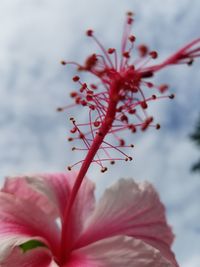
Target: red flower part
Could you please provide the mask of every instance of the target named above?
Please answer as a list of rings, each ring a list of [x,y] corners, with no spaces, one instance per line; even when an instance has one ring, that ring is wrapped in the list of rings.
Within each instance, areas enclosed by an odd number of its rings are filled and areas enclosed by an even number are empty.
[[[83,65],[73,62],[68,62],[62,61],[62,65],[71,64],[76,65],[79,72],[89,72],[97,81],[91,84],[83,83],[78,75],[72,78],[79,86],[79,91],[71,92],[71,96],[74,100],[74,104],[63,108],[59,108],[59,110],[79,105],[89,110],[89,122],[79,123],[73,118],[70,119],[72,123],[72,131],[73,137],[69,137],[69,141],[77,140],[81,139],[84,144],[84,148],[73,147],[72,151],[86,151],[87,153],[84,159],[67,168],[70,170],[76,165],[80,163],[82,164],[74,186],[66,209],[63,230],[65,232],[69,225],[70,211],[84,177],[91,163],[96,163],[101,167],[101,171],[104,172],[108,169],[102,164],[108,160],[112,165],[115,161],[122,160],[128,161],[133,159],[121,150],[125,147],[133,147],[133,145],[126,145],[125,140],[121,137],[122,131],[127,130],[134,134],[138,129],[144,131],[151,127],[157,129],[161,128],[159,124],[154,123],[153,117],[148,115],[147,111],[149,102],[164,98],[174,99],[174,94],[166,95],[161,95],[168,90],[168,85],[163,84],[157,85],[148,81],[158,71],[170,65],[179,64],[184,64],[191,65],[196,57],[200,57],[200,38],[191,42],[159,64],[151,63],[159,56],[155,50],[151,51],[147,46],[142,44],[138,48],[138,59],[132,58],[132,52],[135,45],[135,38],[131,33],[131,29],[133,22],[133,14],[128,12],[126,21],[122,38],[121,51],[119,52],[114,48],[106,49],[96,37],[91,29],[86,32],[88,37],[93,39],[101,51],[101,53],[93,53],[88,57]],[[109,140],[109,136],[113,137],[117,140],[118,144],[111,144]],[[120,156],[115,158],[109,153],[113,150],[117,151]],[[67,240],[62,239],[62,248],[66,247]]]
[[[131,29],[133,22],[133,12],[128,12],[124,29],[120,53],[114,48],[105,48],[96,37],[93,30],[89,29],[85,34],[94,40],[102,53],[94,53],[87,57],[86,61],[83,65],[73,62],[66,62],[62,61],[62,64],[75,64],[78,68],[79,73],[85,71],[90,73],[97,79],[96,83],[91,84],[83,83],[78,75],[73,77],[73,81],[79,85],[79,91],[74,91],[69,95],[74,99],[74,104],[57,110],[61,111],[66,108],[79,105],[89,110],[89,120],[85,123],[78,123],[74,118],[70,118],[73,125],[71,132],[74,137],[69,137],[68,141],[78,140],[82,140],[85,147],[73,147],[72,151],[85,151],[91,153],[90,162],[96,163],[100,166],[102,171],[106,170],[103,164],[104,161],[127,160],[131,158],[121,150],[124,147],[132,147],[132,145],[126,145],[124,139],[119,135],[122,131],[127,130],[134,134],[138,129],[144,131],[151,127],[159,129],[160,125],[153,122],[153,117],[147,114],[149,102],[164,98],[174,99],[174,94],[168,95],[161,95],[169,89],[167,84],[156,85],[148,80],[158,71],[167,66],[174,64],[186,64],[191,65],[194,59],[200,55],[200,39],[195,40],[159,64],[152,64],[150,63],[158,57],[158,52],[149,49],[146,45],[142,44],[138,46],[138,53],[139,55],[137,59],[133,59],[132,55],[132,51],[135,45],[135,36],[131,34]],[[117,144],[112,144],[105,138],[111,136],[119,143]],[[115,158],[111,155],[111,150],[117,150],[119,157]],[[84,163],[86,159],[84,159],[67,168],[70,170],[77,164]],[[99,156],[95,154],[99,149]]]

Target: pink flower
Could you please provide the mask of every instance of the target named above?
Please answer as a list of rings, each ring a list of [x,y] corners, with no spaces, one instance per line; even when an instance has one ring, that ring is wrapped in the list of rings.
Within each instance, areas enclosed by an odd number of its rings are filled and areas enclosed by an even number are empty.
[[[77,174],[72,172],[65,174],[46,174],[30,176],[7,178],[0,194],[0,267],[51,267],[55,266],[76,267],[150,267],[177,267],[178,265],[170,248],[173,240],[173,235],[170,228],[167,224],[165,216],[165,210],[154,188],[149,183],[136,183],[132,180],[122,179],[106,191],[97,204],[95,204],[93,183],[87,179],[84,180],[71,209],[70,222],[66,231],[62,231],[63,221],[66,205],[66,199],[68,199]],[[21,245],[31,240],[41,241],[39,246],[24,252]],[[64,249],[60,241],[64,238],[67,242]]]

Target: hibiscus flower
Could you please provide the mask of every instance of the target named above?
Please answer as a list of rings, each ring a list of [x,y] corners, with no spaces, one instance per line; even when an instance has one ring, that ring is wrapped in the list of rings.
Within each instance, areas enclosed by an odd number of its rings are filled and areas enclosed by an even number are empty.
[[[66,174],[57,173],[53,174],[41,174],[29,176],[7,178],[0,194],[0,267],[51,267],[55,266],[70,267],[164,267],[174,267],[178,266],[171,248],[173,237],[171,229],[166,222],[165,209],[152,185],[148,183],[137,183],[130,179],[122,179],[105,191],[99,201],[95,205],[94,185],[91,181],[85,178],[71,209],[70,216],[70,222],[65,232],[62,228],[64,215],[66,207],[66,201],[69,197],[77,175],[74,171]],[[66,247],[62,247],[62,239],[67,240]]]

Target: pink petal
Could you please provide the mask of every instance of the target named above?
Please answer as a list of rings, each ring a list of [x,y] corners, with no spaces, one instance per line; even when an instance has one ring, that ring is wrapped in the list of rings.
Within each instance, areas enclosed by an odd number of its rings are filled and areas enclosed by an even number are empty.
[[[172,262],[173,262],[176,267],[176,261],[173,254],[170,249],[173,239],[173,235],[171,229],[167,224],[166,220],[164,207],[160,201],[158,195],[153,187],[147,183],[136,183],[132,180],[127,180],[121,179],[117,184],[106,190],[103,196],[97,206],[94,212],[87,222],[87,225],[84,233],[77,243],[75,247],[79,247],[84,246],[105,238],[120,235],[132,236],[136,238],[144,241],[161,251],[162,255]]]
[[[117,236],[117,237],[105,239],[74,252],[72,255],[71,261],[69,263],[66,267],[121,267],[174,267],[175,265],[162,256],[159,250],[156,249],[142,241],[131,237]],[[83,264],[85,260],[89,264]]]
[[[71,213],[71,218],[72,226],[71,233],[73,233],[72,239],[77,238],[80,234],[82,232],[85,221],[94,209],[95,203],[94,190],[95,188],[93,183],[85,177],[82,184],[74,204]],[[40,175],[44,180],[46,189],[48,187],[51,192],[51,197],[59,208],[60,212],[61,222],[64,215],[68,199],[77,176],[76,172],[71,171],[65,174],[64,173]]]
[[[82,254],[75,254],[71,256],[69,260],[63,267],[100,267],[103,265],[101,265],[95,261],[93,260],[91,260],[84,255]],[[105,266],[108,267],[110,266]]]
[[[38,174],[30,176],[17,177],[13,178],[8,178],[5,183],[4,187],[2,191],[10,193],[24,199],[27,199],[36,204],[45,212],[49,214],[53,215],[57,214],[62,221],[69,196],[77,176],[77,172],[69,172],[65,174],[64,173],[44,174]],[[86,219],[90,215],[94,208],[95,201],[94,194],[94,185],[92,182],[85,178],[72,209],[71,222],[71,226],[70,233],[72,233],[71,240],[72,243],[79,237]]]
[[[4,253],[0,255],[2,255],[3,258],[15,245],[21,241],[22,244],[25,240],[35,239],[40,240],[46,244],[56,255],[58,248],[60,235],[60,231],[55,220],[50,220],[48,214],[44,213],[38,206],[28,200],[25,201],[8,193],[0,192],[0,248],[4,247]]]
[[[64,208],[62,206],[66,201],[69,196],[69,186],[67,180],[65,176],[61,174],[54,174],[50,175],[46,174],[35,174],[33,175],[17,177],[7,177],[4,186],[2,190],[4,192],[10,193],[15,195],[26,200],[27,199],[35,203],[42,209],[47,213],[58,217]],[[65,199],[64,203],[61,198]]]
[[[1,262],[1,267],[58,267],[58,266],[54,261],[53,263],[52,258],[50,254],[47,249],[43,248],[38,248],[30,250],[24,253],[19,249],[17,248],[16,247],[13,251],[5,261]]]

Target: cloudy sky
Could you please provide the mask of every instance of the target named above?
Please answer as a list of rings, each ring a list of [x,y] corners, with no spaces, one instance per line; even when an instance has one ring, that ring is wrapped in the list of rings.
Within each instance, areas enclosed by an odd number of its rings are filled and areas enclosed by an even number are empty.
[[[73,68],[62,67],[59,63],[61,59],[75,60],[82,62],[89,53],[95,52],[96,46],[84,36],[85,30],[92,27],[105,45],[111,47],[119,47],[125,11],[132,10],[136,14],[133,32],[141,43],[148,43],[151,48],[156,49],[163,58],[176,50],[186,43],[200,36],[200,18],[199,14],[200,6],[200,0],[117,0],[0,0],[0,128],[0,164],[1,184],[5,175],[42,171],[51,172],[56,170],[65,171],[67,164],[76,161],[76,154],[71,155],[70,148],[66,141],[69,124],[68,119],[70,114],[59,114],[55,112],[56,108],[70,102],[68,96],[73,86],[71,78],[74,73]],[[171,91],[177,93],[174,101],[165,100],[153,103],[149,111],[162,126],[160,131],[150,130],[144,133],[129,137],[136,147],[132,155],[135,161],[129,163],[120,163],[109,169],[106,174],[102,174],[92,167],[89,172],[90,178],[97,182],[97,195],[101,194],[105,187],[121,177],[132,177],[138,181],[149,180],[156,186],[167,209],[168,219],[174,230],[176,238],[173,248],[182,267],[200,267],[200,252],[200,176],[189,173],[190,167],[197,158],[199,153],[187,136],[192,132],[200,110],[199,102],[200,96],[200,60],[190,68],[186,66],[173,67],[161,72],[156,79],[158,83],[170,83]]]

